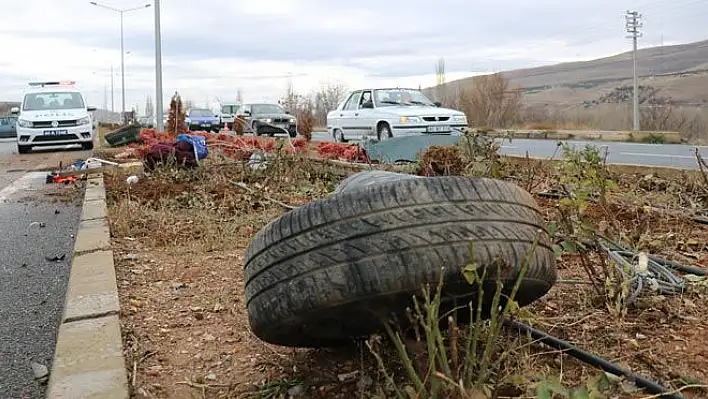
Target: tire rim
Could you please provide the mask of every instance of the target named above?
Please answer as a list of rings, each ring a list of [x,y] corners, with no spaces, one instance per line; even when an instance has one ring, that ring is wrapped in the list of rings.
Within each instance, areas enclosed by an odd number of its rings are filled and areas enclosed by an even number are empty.
[[[388,139],[391,138],[391,132],[389,127],[387,126],[382,126],[379,132],[379,141],[383,141]]]

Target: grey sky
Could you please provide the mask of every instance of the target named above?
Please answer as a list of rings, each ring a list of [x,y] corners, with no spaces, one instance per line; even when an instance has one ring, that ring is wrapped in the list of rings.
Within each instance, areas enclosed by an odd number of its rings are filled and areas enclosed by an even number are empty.
[[[233,97],[238,87],[249,100],[276,99],[284,90],[289,72],[295,75],[293,82],[298,90],[307,91],[324,82],[338,82],[352,88],[364,85],[428,85],[433,83],[435,59],[444,56],[449,79],[468,75],[582,59],[591,59],[627,50],[631,46],[624,33],[624,11],[634,8],[644,15],[644,36],[640,41],[641,47],[704,40],[706,35],[703,21],[708,17],[708,2],[696,0],[654,1],[601,0],[568,2],[556,0],[478,2],[467,0],[442,0],[436,3],[422,0],[359,1],[352,3],[317,0],[264,0],[245,2],[171,0],[163,2],[163,53],[166,97],[176,90],[196,101]],[[110,64],[119,72],[119,14],[96,7],[83,0],[27,0],[3,5],[3,14],[13,16],[0,26],[0,41],[8,47],[0,61],[0,96],[2,100],[18,98],[26,81],[37,79],[75,79],[98,106],[103,102],[104,87],[109,85]],[[126,80],[128,105],[144,103],[145,96],[154,93],[153,10],[149,9],[125,13]],[[125,9],[146,3],[135,0],[106,0],[103,4]],[[116,105],[120,99],[120,77],[114,76]]]

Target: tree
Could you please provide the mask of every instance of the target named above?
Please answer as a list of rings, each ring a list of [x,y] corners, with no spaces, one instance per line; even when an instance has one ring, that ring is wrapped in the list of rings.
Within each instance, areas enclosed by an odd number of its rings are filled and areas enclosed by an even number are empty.
[[[182,134],[188,132],[188,128],[185,124],[185,114],[181,98],[176,91],[171,100],[168,114],[168,118],[166,128],[166,132],[173,134]]]
[[[192,100],[186,100],[182,103],[184,104],[184,109],[187,109],[194,108],[194,104]]]
[[[324,126],[326,123],[326,117],[328,112],[336,108],[340,101],[342,101],[347,91],[346,87],[340,84],[324,84],[313,94],[313,112],[316,125]]]
[[[500,73],[475,77],[472,82],[472,86],[459,90],[459,108],[466,114],[470,124],[474,123],[476,126],[505,127],[514,123],[518,118],[521,107],[521,90],[509,88],[509,81]]]
[[[155,115],[154,104],[152,99],[150,95],[149,94],[146,98],[145,107],[145,116],[150,119],[154,117]]]
[[[241,89],[237,89],[237,97],[236,99],[238,103],[242,103],[243,101],[242,97],[242,93]]]

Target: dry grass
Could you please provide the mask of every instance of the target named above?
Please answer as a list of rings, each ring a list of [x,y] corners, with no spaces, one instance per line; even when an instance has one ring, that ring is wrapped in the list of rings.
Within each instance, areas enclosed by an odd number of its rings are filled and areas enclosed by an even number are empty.
[[[295,350],[264,344],[250,333],[243,298],[243,253],[250,237],[271,220],[287,210],[276,202],[299,205],[327,195],[347,173],[341,167],[296,157],[279,157],[264,170],[254,170],[241,163],[221,159],[215,156],[195,171],[162,169],[130,188],[121,175],[106,179],[121,304],[121,319],[134,398],[183,398],[288,397],[288,391],[301,397],[391,397],[392,387],[368,349],[363,346],[334,350]],[[520,318],[554,335],[564,338],[676,389],[686,385],[708,383],[708,349],[702,344],[708,337],[708,287],[698,282],[685,294],[676,296],[645,295],[620,318],[612,314],[604,297],[598,297],[577,254],[564,253],[558,263],[560,281],[547,296],[521,312]],[[683,209],[708,207],[708,190],[696,174],[677,173],[666,175],[612,175],[619,187],[608,195],[609,207],[591,202],[586,213],[596,226],[620,233],[630,245],[678,261],[708,267],[708,227],[676,213],[659,212],[658,208]],[[557,378],[565,387],[585,384],[598,374],[597,370],[568,356],[503,332],[490,342],[493,355],[506,354],[506,360],[491,369],[491,375],[467,397],[483,397],[484,389],[501,397],[535,396],[538,387]],[[535,194],[557,187],[559,167],[537,160],[493,158],[494,166],[474,164],[462,168],[455,162],[456,173],[493,174],[513,181]],[[410,382],[393,348],[385,343],[373,344],[396,385],[405,386]],[[538,201],[549,221],[559,219],[558,200],[538,197]],[[646,396],[625,383],[612,382],[617,397],[637,398]],[[408,348],[416,362],[425,357],[426,349],[413,345]],[[707,390],[687,389],[686,397],[707,397]],[[602,259],[591,255],[590,260],[598,268]],[[242,182],[254,191],[239,189],[235,182]],[[426,165],[439,164],[430,153]],[[451,173],[450,167],[435,172]]]

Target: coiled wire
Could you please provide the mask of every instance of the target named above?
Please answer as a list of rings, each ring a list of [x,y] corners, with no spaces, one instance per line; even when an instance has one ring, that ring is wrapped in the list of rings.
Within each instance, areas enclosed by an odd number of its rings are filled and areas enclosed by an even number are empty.
[[[662,262],[656,258],[648,256],[647,270],[640,270],[638,263],[639,254],[628,250],[620,245],[601,235],[597,235],[599,245],[608,255],[610,259],[614,261],[620,273],[629,281],[631,289],[631,294],[628,299],[628,303],[633,303],[637,298],[645,287],[656,293],[667,295],[673,295],[683,293],[686,287],[685,280],[674,272],[666,262]]]

